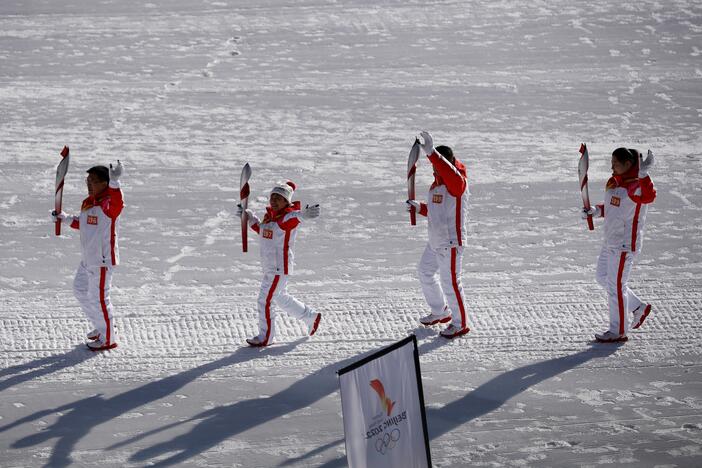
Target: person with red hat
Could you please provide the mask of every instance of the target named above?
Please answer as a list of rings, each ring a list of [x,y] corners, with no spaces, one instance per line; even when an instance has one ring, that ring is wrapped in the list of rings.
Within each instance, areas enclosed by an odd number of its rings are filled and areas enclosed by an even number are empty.
[[[258,299],[259,334],[246,340],[250,346],[261,347],[270,345],[274,342],[276,329],[274,303],[288,314],[301,320],[306,324],[309,336],[315,335],[321,319],[321,313],[317,313],[287,292],[288,277],[293,273],[294,263],[294,246],[297,235],[297,228],[302,221],[317,218],[320,214],[320,208],[318,204],[301,209],[300,201],[291,201],[296,186],[292,181],[276,184],[270,192],[269,204],[262,221],[257,217],[251,209],[244,210],[240,204],[235,214],[240,217],[246,212],[250,228],[259,235],[261,262],[264,274]]]
[[[72,228],[80,231],[82,258],[75,276],[73,287],[74,293],[88,319],[92,322],[94,329],[87,334],[87,346],[93,351],[101,351],[111,349],[116,347],[112,304],[110,300],[110,292],[113,270],[119,263],[118,230],[118,219],[124,207],[123,196],[119,179],[123,172],[123,165],[119,160],[116,166],[94,166],[87,170],[88,175],[86,179],[88,197],[83,200],[80,215],[71,216],[62,211],[57,214],[54,210],[51,214],[53,223],[58,219],[69,221]]]

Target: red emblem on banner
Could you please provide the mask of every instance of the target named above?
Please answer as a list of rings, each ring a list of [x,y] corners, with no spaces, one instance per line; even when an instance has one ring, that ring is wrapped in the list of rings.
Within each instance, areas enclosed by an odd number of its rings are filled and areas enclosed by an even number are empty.
[[[391,413],[395,403],[390,398],[385,395],[384,387],[381,381],[377,379],[373,379],[375,380],[370,381],[370,386],[377,392],[381,402],[382,407],[384,408],[389,417]]]

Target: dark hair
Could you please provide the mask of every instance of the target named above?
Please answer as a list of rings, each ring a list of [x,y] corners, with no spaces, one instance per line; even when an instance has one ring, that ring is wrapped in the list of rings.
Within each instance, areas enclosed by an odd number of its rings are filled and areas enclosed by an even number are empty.
[[[436,146],[436,151],[440,153],[443,156],[450,162],[454,165],[455,158],[453,152],[451,148],[447,146],[438,146],[437,148]]]
[[[631,162],[633,166],[637,166],[639,159],[639,151],[635,149],[627,148],[620,147],[613,151],[612,156],[616,158],[620,163]]]
[[[89,174],[95,175],[99,180],[105,182],[109,182],[110,178],[109,177],[109,170],[106,166],[98,165],[99,166],[94,166],[87,170],[86,172]]]

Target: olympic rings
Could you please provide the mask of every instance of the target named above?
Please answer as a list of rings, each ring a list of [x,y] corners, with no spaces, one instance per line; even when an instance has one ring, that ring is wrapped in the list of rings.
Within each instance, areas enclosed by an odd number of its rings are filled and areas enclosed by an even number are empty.
[[[394,428],[392,431],[384,433],[382,436],[376,439],[375,446],[376,450],[380,453],[384,455],[387,451],[393,449],[400,438],[401,434],[400,430],[398,428]]]

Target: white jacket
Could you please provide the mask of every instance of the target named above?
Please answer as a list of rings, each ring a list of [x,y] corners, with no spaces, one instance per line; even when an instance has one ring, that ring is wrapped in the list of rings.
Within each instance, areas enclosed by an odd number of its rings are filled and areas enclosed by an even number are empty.
[[[118,181],[111,181],[107,189],[95,197],[90,196],[83,201],[80,215],[73,217],[70,227],[80,230],[80,235],[82,255],[82,261],[86,266],[111,267],[119,264],[118,232],[118,218],[124,206],[122,192]]]
[[[288,275],[293,273],[294,265],[294,245],[297,233],[297,227],[302,219],[299,200],[278,213],[273,212],[272,208],[268,206],[263,221],[253,220],[252,229],[259,234],[261,241],[260,251],[262,266],[265,273],[271,273],[277,275]]]
[[[632,173],[621,176],[614,176],[608,181],[605,193],[604,204],[598,205],[599,211],[605,219],[604,226],[605,245],[610,248],[623,251],[637,252],[641,250],[648,206],[655,200],[656,194],[651,178],[647,176],[639,180],[635,173],[639,169],[635,167]]]
[[[457,159],[455,159],[455,166],[435,151],[428,157],[438,175],[430,188],[427,203],[420,203],[419,215],[428,216],[428,224],[429,244],[434,249],[449,247],[463,246],[467,237],[466,223],[469,193],[465,166]]]

